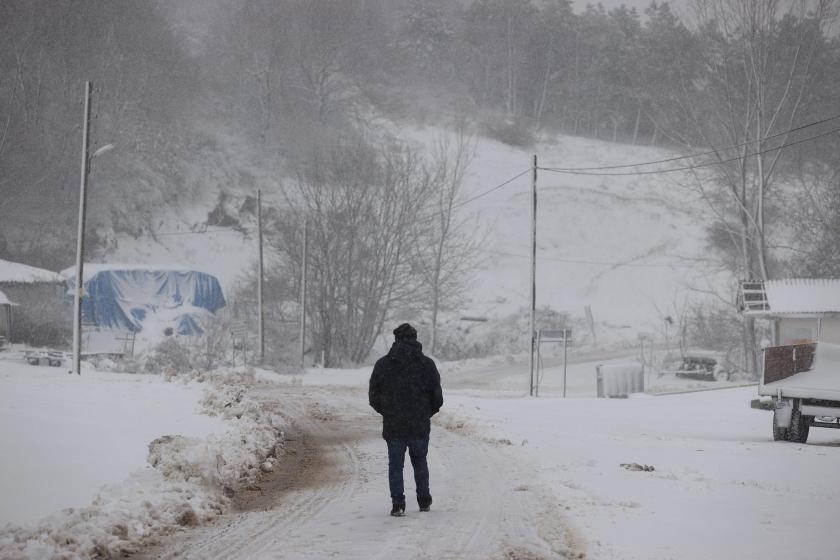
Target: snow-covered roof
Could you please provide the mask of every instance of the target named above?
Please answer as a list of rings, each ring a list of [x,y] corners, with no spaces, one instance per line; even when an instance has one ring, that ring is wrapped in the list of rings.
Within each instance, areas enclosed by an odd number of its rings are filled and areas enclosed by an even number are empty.
[[[84,272],[84,279],[86,282],[98,273],[108,271],[137,271],[176,272],[202,272],[207,273],[204,270],[190,266],[169,264],[131,264],[109,263],[85,263],[83,268]],[[75,278],[76,269],[75,265],[61,271],[62,280]]]
[[[61,275],[55,272],[22,264],[0,259],[0,283],[28,283],[55,282],[60,283],[64,281]]]
[[[778,314],[803,314],[840,312],[840,279],[785,279],[783,280],[769,280],[764,282],[764,288],[769,309],[766,313],[771,315]]]
[[[0,292],[0,305],[16,305],[8,299],[8,298],[1,290]]]

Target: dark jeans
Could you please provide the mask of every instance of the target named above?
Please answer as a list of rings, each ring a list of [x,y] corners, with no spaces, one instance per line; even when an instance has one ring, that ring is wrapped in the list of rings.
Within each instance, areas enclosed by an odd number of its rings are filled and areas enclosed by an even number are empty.
[[[430,497],[429,484],[429,473],[426,456],[428,451],[429,437],[419,439],[392,439],[386,440],[388,448],[389,464],[389,481],[392,503],[405,503],[403,472],[405,452],[407,447],[413,468],[417,497]]]

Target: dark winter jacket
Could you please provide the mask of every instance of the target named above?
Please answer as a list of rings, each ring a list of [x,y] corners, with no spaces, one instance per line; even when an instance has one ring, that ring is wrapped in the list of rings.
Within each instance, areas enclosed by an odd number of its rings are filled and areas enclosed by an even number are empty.
[[[369,402],[371,407],[383,416],[383,436],[386,440],[395,438],[418,439],[427,437],[430,432],[430,418],[439,411],[443,404],[443,400],[439,373],[433,360],[422,353],[422,346],[418,341],[396,341],[387,355],[379,359],[374,366],[369,387]]]

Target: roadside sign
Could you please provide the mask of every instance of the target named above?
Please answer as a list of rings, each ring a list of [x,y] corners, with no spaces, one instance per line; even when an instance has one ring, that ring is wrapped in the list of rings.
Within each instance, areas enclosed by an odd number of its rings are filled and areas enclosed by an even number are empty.
[[[538,338],[540,342],[572,342],[572,329],[567,328],[565,329],[540,329],[538,332]]]

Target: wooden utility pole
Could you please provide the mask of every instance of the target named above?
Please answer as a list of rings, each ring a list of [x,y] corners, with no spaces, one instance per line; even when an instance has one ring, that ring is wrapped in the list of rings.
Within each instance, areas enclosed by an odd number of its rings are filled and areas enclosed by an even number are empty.
[[[303,233],[303,244],[302,251],[300,300],[300,364],[302,369],[304,366],[306,321],[306,290],[307,268],[307,233],[308,229],[307,224],[307,218],[304,218]]]
[[[264,263],[263,256],[263,241],[262,218],[261,190],[258,189],[257,196],[258,245],[258,250],[259,254],[258,261],[258,288],[257,292],[258,318],[258,364],[263,364],[265,352],[264,345],[265,340],[264,333],[264,319],[263,296],[263,282],[264,276],[263,267]]]
[[[89,155],[89,135],[91,84],[88,80],[85,84],[82,153],[80,187],[79,210],[77,239],[76,272],[76,286],[74,298],[73,362],[73,370],[80,376],[81,348],[81,310],[84,286],[84,274],[83,270],[84,258],[84,240],[87,190],[90,160]]]
[[[536,230],[537,208],[537,193],[536,189],[537,177],[537,156],[533,154],[532,175],[531,187],[532,195],[531,218],[531,259],[530,282],[530,320],[529,324],[530,330],[529,337],[530,343],[529,360],[530,384],[529,395],[534,397],[535,382],[534,375],[535,363],[534,365],[535,342],[535,319],[536,297],[535,281],[536,265]]]

